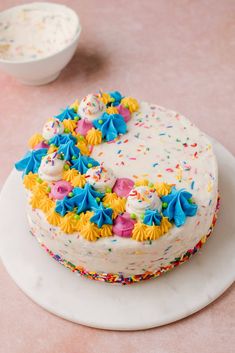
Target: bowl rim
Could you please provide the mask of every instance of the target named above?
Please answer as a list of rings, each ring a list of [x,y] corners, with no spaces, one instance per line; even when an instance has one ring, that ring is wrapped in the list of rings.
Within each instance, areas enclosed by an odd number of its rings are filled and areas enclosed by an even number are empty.
[[[2,11],[0,11],[0,15],[13,9],[24,7],[28,5],[35,4],[44,4],[57,7],[63,7],[68,9],[73,12],[73,13],[76,17],[78,22],[77,26],[76,33],[72,40],[62,48],[59,50],[53,53],[46,56],[44,56],[40,58],[35,58],[23,60],[14,60],[16,61],[8,60],[4,59],[0,57],[0,63],[13,65],[17,65],[42,62],[43,61],[53,57],[68,49],[71,46],[77,41],[80,35],[82,29],[79,16],[78,16],[77,12],[70,7],[66,5],[63,4],[46,1],[33,1],[29,3],[25,3],[18,5],[10,7]]]

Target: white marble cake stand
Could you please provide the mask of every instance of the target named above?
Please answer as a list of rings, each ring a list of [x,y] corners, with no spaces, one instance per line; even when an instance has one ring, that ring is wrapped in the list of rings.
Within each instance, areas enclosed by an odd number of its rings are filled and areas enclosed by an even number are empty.
[[[220,179],[221,207],[218,221],[213,235],[205,245],[200,253],[193,256],[190,261],[160,278],[128,286],[113,285],[89,280],[81,277],[60,265],[47,254],[29,233],[25,213],[25,197],[20,175],[14,170],[10,175],[1,193],[0,206],[1,221],[0,226],[0,246],[3,263],[11,276],[20,288],[33,300],[47,310],[65,319],[85,325],[98,328],[120,330],[135,330],[151,328],[169,323],[183,318],[203,308],[220,296],[234,281],[235,264],[234,260],[235,248],[235,165],[233,156],[220,144],[215,143],[215,148],[219,163]]]

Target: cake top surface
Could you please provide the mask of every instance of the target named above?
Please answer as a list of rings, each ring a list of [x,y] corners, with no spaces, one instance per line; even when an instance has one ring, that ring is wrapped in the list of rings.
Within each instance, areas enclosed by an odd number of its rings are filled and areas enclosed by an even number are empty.
[[[94,241],[103,237],[116,236],[128,238],[138,241],[155,240],[166,235],[172,227],[182,227],[187,221],[187,217],[193,217],[213,199],[217,171],[215,158],[209,142],[205,135],[184,117],[177,113],[158,106],[149,104],[144,102],[140,103],[132,97],[125,97],[117,91],[107,93],[101,92],[84,97],[80,102],[76,101],[54,117],[49,119],[44,125],[41,133],[34,134],[29,141],[30,150],[16,165],[17,169],[23,171],[24,186],[30,191],[30,203],[33,208],[38,208],[44,212],[48,222],[61,229],[64,233],[78,233],[88,241]]]

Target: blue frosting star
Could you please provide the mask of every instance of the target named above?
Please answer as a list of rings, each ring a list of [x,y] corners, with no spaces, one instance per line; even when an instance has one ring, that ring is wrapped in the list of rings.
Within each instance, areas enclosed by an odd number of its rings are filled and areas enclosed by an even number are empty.
[[[143,223],[150,226],[154,225],[158,225],[159,226],[161,222],[162,217],[158,211],[159,210],[146,210],[144,216]]]
[[[71,202],[74,207],[77,207],[77,214],[90,210],[99,206],[100,199],[104,198],[104,194],[99,192],[95,191],[90,184],[86,183],[84,188],[80,188],[76,187],[73,190],[73,195],[70,199]]]
[[[109,92],[110,96],[114,99],[114,102],[112,102],[112,105],[115,106],[119,105],[121,101],[121,100],[123,97],[120,92],[116,91],[112,91],[114,92]]]
[[[127,126],[122,115],[118,114],[111,114],[103,113],[101,117],[99,119],[95,119],[93,122],[94,127],[98,129],[102,132],[102,137],[108,141],[114,140],[119,134],[125,134],[127,130]]]
[[[63,112],[55,116],[55,118],[59,119],[61,122],[66,119],[70,119],[73,120],[77,115],[77,114],[73,108],[68,107],[70,106],[67,107],[62,111]]]
[[[74,207],[73,204],[73,202],[71,202],[71,198],[70,198],[67,196],[65,196],[64,199],[60,200],[57,200],[56,203],[55,211],[61,215],[61,216],[65,216],[65,215],[68,211],[72,211]]]
[[[99,162],[90,157],[79,154],[78,158],[73,160],[72,161],[72,168],[73,168],[77,170],[82,174],[85,174],[89,168],[100,165],[99,164]]]
[[[58,147],[59,146],[62,144],[66,144],[67,142],[72,141],[75,143],[77,142],[77,139],[73,136],[70,134],[59,134],[57,135],[56,135],[52,138],[49,140],[49,144],[52,144]]]
[[[98,225],[99,229],[100,228],[105,224],[109,224],[109,225],[113,224],[112,217],[113,210],[110,208],[104,208],[104,207],[101,203],[100,206],[94,210],[94,214],[91,218],[90,221]]]
[[[16,163],[15,164],[15,168],[19,171],[23,171],[23,176],[26,174],[30,173],[28,172],[37,173],[38,170],[41,163],[41,158],[47,154],[47,149],[38,149],[40,150],[36,150],[28,151],[24,157],[19,161]]]
[[[79,148],[75,146],[74,141],[70,140],[69,142],[60,145],[58,150],[58,154],[62,154],[65,160],[70,160],[73,156],[78,157],[80,154],[80,150]]]
[[[197,211],[198,207],[196,204],[192,204],[189,200],[191,199],[192,195],[192,194],[188,192],[184,189],[176,190],[175,186],[169,195],[162,197],[162,202],[166,202],[167,203],[167,207],[163,212],[164,216],[168,217],[170,221],[174,220],[176,226],[178,227],[182,226],[185,222],[187,216],[191,217],[195,215]]]

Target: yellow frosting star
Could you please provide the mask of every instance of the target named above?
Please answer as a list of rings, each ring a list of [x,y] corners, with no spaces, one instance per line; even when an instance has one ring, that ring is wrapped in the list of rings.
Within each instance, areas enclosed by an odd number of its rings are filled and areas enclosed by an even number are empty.
[[[86,180],[85,175],[83,175],[80,173],[78,173],[72,180],[71,178],[71,183],[73,187],[80,187],[80,188],[84,187],[85,183],[86,185]]]
[[[110,114],[118,114],[118,109],[116,107],[110,106],[112,107],[108,107],[106,110],[107,113]]]
[[[40,206],[40,202],[41,198],[39,194],[38,196],[38,193],[33,193],[31,197],[29,202],[33,209],[38,209]]]
[[[104,224],[100,229],[100,236],[103,237],[108,237],[112,235],[112,225],[110,225]]]
[[[37,182],[38,174],[35,174],[31,172],[28,173],[30,174],[25,175],[23,179],[23,183],[26,189],[31,190],[32,190],[34,186],[35,186]]]
[[[48,185],[47,182],[43,181],[42,183],[38,182],[33,186],[32,191],[33,194],[37,194],[39,198],[40,197],[43,197],[49,193],[48,189]]]
[[[162,234],[161,229],[161,228],[162,227],[158,226],[152,225],[154,226],[147,226],[146,231],[146,235],[147,239],[154,240],[158,239]]]
[[[28,141],[28,146],[32,149],[38,144],[44,140],[43,136],[39,133],[35,133],[35,134],[31,136],[31,137]]]
[[[118,197],[116,193],[106,193],[103,199],[102,198],[102,203],[103,203],[105,207],[110,207],[108,206],[112,205],[112,203],[113,201],[118,199]]]
[[[69,170],[64,170],[62,175],[62,179],[67,181],[70,182],[77,176],[78,176],[78,171],[75,169],[67,169]]]
[[[72,132],[76,129],[77,125],[77,122],[74,120],[68,119],[64,119],[63,122],[64,128],[70,130],[68,131]]]
[[[77,98],[70,106],[70,108],[73,108],[76,113],[78,112],[79,104],[79,102]]]
[[[137,241],[143,241],[147,239],[146,228],[147,230],[147,225],[143,224],[145,223],[137,222],[134,226],[134,228],[132,234],[132,239],[136,240]]]
[[[72,212],[68,212],[65,216],[61,218],[60,225],[60,229],[65,233],[69,234],[73,233],[75,229],[74,228],[74,213]]]
[[[108,93],[104,93],[104,91],[101,95],[101,98],[100,98],[102,102],[106,105],[111,102],[112,102],[112,98]]]
[[[86,240],[91,241],[96,241],[100,236],[100,231],[98,227],[94,223],[88,222],[81,228],[80,233]]]
[[[74,216],[74,228],[78,231],[80,231],[84,226],[85,225],[89,222],[90,218],[92,217],[94,213],[90,211],[85,212],[87,213],[83,213],[79,214],[78,219],[77,217],[75,218]]]
[[[125,211],[126,199],[122,198],[117,197],[119,198],[112,200],[114,201],[110,204],[110,208],[114,209],[113,210],[113,214],[112,217],[115,218],[119,215],[117,214],[124,213]]]
[[[52,207],[47,213],[46,216],[47,221],[52,225],[55,226],[59,226],[62,218]]]
[[[172,225],[169,221],[167,217],[162,217],[161,223],[160,226],[161,231],[162,235],[168,232],[169,230],[172,226]]]
[[[155,188],[157,193],[160,197],[163,196],[164,196],[168,195],[171,191],[171,185],[163,182],[156,182],[154,185]]]
[[[50,199],[49,197],[45,196],[41,198],[40,197],[39,207],[42,211],[46,213],[52,208],[54,209],[55,207],[55,202]]]
[[[129,109],[131,113],[135,112],[139,109],[139,105],[137,100],[134,98],[130,97],[126,97],[121,100],[121,104],[125,107]]]
[[[149,181],[146,179],[137,179],[135,182],[135,186],[148,186],[149,185]]]
[[[100,131],[97,129],[93,128],[89,130],[86,136],[86,138],[89,144],[92,145],[97,145],[101,143],[102,139],[102,135],[101,131]]]
[[[90,151],[88,145],[87,146],[87,142],[84,138],[84,140],[78,140],[77,144],[76,145],[80,150],[81,154],[84,155],[88,156],[90,155]]]

